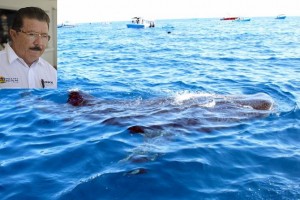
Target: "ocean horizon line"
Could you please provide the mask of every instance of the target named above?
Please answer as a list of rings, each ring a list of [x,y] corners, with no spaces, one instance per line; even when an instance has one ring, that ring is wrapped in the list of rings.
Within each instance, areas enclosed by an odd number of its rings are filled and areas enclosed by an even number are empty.
[[[127,20],[123,19],[119,20],[104,20],[86,21],[80,21],[66,20],[57,22],[57,24],[60,24],[65,22],[69,22],[78,24],[95,23],[100,23],[111,22],[109,23],[116,22],[128,22],[133,18],[128,18]],[[228,17],[229,16],[224,16],[222,17],[200,17],[182,18],[163,18],[159,19],[147,18],[142,17],[146,20],[160,21],[179,20],[188,20],[207,19],[215,19],[219,20],[224,17]],[[244,16],[238,15],[230,15],[233,17],[245,17],[253,19],[264,18],[273,18],[275,19],[277,15],[271,16],[252,16],[242,15]],[[286,14],[287,18],[293,17],[291,18],[300,17],[300,14],[299,16],[293,15],[287,15]]]

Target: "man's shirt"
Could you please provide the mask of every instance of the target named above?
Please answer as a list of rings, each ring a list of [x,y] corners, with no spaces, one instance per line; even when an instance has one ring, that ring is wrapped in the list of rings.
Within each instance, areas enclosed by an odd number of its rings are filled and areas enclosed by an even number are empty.
[[[55,68],[42,58],[40,58],[37,60],[29,67],[22,58],[18,57],[12,48],[7,44],[4,50],[0,51],[0,88],[50,88],[52,89],[57,88],[57,71]]]

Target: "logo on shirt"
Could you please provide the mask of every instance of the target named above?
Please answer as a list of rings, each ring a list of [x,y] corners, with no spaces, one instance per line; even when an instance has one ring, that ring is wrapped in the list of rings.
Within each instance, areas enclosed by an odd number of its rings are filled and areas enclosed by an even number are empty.
[[[16,77],[12,77],[6,78],[2,76],[0,76],[0,83],[18,83],[19,81],[20,80]]]
[[[52,85],[53,85],[53,81],[45,81],[44,80],[45,84]]]
[[[41,84],[42,88],[44,88],[47,87],[45,88],[53,86],[54,82],[52,81],[41,79]]]
[[[2,76],[0,76],[0,83],[5,83],[5,78]]]

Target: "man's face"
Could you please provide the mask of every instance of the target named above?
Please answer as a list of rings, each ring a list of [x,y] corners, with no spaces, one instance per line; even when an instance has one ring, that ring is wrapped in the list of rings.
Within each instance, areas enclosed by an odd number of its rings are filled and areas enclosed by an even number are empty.
[[[46,22],[39,21],[35,19],[31,19],[25,18],[23,20],[23,26],[19,32],[12,30],[11,34],[13,42],[12,47],[15,51],[17,55],[23,59],[29,66],[41,56],[45,50],[46,47],[48,43],[48,26]]]

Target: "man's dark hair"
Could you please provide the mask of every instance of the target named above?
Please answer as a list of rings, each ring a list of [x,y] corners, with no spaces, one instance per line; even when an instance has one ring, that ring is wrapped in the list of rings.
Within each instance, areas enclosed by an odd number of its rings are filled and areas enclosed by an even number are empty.
[[[13,21],[12,26],[11,28],[15,30],[20,30],[23,26],[23,19],[25,18],[32,19],[36,19],[43,22],[47,22],[48,28],[49,29],[50,18],[49,17],[45,11],[40,8],[36,7],[26,7],[18,10]]]

